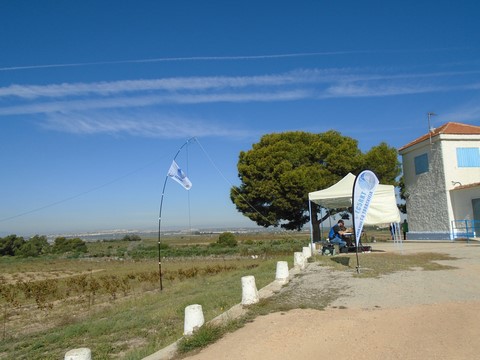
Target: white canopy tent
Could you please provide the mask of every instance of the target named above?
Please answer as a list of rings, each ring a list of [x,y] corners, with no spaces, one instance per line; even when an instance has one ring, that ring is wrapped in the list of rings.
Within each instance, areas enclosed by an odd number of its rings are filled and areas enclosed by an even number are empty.
[[[393,223],[400,223],[400,213],[398,209],[393,185],[385,185],[379,184],[370,203],[365,222],[366,225]],[[309,200],[326,208],[345,208],[352,207],[352,192],[355,179],[355,175],[348,173],[345,177],[335,184],[325,189],[309,193]]]

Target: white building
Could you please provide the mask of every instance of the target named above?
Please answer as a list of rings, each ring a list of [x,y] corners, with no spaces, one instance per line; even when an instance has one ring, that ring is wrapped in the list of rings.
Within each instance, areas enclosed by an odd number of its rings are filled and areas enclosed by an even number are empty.
[[[454,240],[456,238],[480,237],[480,127],[453,122],[449,122],[400,148],[399,152],[403,160],[403,172],[406,194],[406,202],[409,228],[408,239]]]

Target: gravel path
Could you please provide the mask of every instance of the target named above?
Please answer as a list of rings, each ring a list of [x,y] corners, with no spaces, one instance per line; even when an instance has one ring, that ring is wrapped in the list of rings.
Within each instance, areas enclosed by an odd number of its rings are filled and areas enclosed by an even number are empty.
[[[430,271],[419,270],[399,272],[376,279],[353,277],[351,273],[336,271],[310,263],[302,276],[295,277],[286,288],[295,290],[295,295],[311,301],[327,293],[336,292],[338,296],[325,311],[315,310],[296,310],[262,316],[193,356],[187,358],[192,360],[213,359],[314,359],[318,358],[355,359],[472,359],[480,357],[480,250],[480,243],[422,243],[397,244],[389,243],[374,243],[373,249],[405,254],[421,252],[436,252],[448,254],[459,259],[440,261],[457,269]]]

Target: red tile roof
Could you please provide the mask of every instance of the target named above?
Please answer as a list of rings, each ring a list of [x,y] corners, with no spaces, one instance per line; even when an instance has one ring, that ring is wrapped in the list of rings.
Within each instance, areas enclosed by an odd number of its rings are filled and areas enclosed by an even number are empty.
[[[440,134],[448,134],[469,135],[476,134],[480,135],[480,126],[469,125],[455,122],[449,122],[441,126],[432,130],[431,133],[428,133],[399,148],[399,152],[409,147],[419,143],[432,137],[436,136]]]

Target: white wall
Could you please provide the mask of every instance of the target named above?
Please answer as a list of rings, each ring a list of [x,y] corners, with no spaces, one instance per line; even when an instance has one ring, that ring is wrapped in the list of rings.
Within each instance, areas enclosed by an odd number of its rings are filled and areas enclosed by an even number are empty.
[[[410,232],[452,232],[452,220],[469,219],[473,218],[471,199],[480,197],[480,188],[460,190],[451,190],[460,185],[465,185],[480,182],[480,168],[458,168],[456,151],[457,147],[480,147],[480,135],[463,135],[441,134],[422,142],[402,151],[404,179],[407,192],[410,196],[407,200],[407,208]],[[423,174],[415,175],[414,157],[427,153],[429,165],[429,171]]]
[[[450,220],[473,220],[473,210],[471,200],[477,196],[480,190],[451,190],[461,185],[466,185],[480,182],[480,168],[462,168],[458,166],[456,149],[463,147],[480,147],[480,141],[479,136],[470,136],[448,135],[441,135],[444,161],[449,166],[445,166],[445,173],[446,189],[452,191],[448,201],[448,210]]]
[[[473,220],[473,213],[472,200],[480,198],[480,188],[479,187],[475,188],[462,190],[455,190],[451,191],[451,199],[453,207],[453,216],[455,220]]]
[[[463,135],[461,140],[459,139],[459,135],[441,135],[444,160],[445,164],[449,164],[445,168],[445,176],[447,191],[459,185],[453,185],[451,181],[459,182],[464,185],[480,182],[480,168],[459,168],[457,164],[456,149],[462,147],[475,147],[480,148],[480,136],[472,137],[474,136],[467,137]]]

